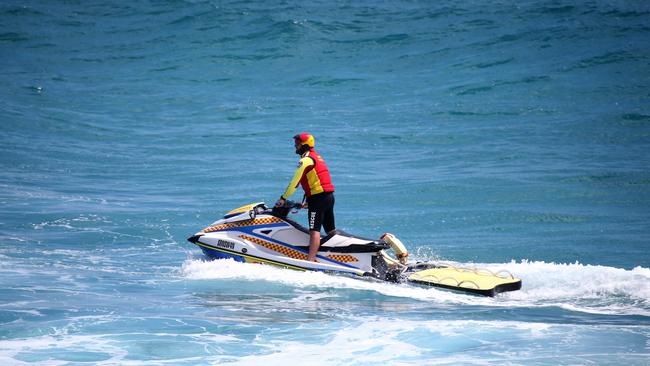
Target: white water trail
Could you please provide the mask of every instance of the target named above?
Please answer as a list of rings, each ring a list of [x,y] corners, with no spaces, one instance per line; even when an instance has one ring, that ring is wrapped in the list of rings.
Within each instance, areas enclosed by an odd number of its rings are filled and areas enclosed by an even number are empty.
[[[522,290],[501,294],[494,298],[481,297],[436,289],[371,281],[316,272],[298,272],[270,266],[240,263],[229,260],[206,261],[189,259],[182,266],[181,273],[186,279],[203,280],[207,279],[225,281],[230,280],[267,281],[300,288],[329,288],[352,289],[372,291],[388,296],[399,297],[444,304],[458,304],[509,307],[559,307],[567,310],[599,314],[616,315],[633,315],[650,316],[650,268],[637,267],[631,270],[597,265],[586,265],[578,263],[564,264],[530,261],[503,263],[465,264],[453,263],[458,266],[484,268],[495,271],[505,269],[523,281]]]

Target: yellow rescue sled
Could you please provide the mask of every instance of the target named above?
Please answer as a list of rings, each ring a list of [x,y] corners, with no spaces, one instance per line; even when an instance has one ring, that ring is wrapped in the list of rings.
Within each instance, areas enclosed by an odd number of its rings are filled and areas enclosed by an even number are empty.
[[[522,283],[520,279],[516,278],[509,272],[505,270],[494,272],[487,269],[466,268],[456,267],[449,265],[437,265],[433,267],[412,273],[407,278],[409,282],[425,285],[489,296],[495,296],[497,293],[520,290]]]

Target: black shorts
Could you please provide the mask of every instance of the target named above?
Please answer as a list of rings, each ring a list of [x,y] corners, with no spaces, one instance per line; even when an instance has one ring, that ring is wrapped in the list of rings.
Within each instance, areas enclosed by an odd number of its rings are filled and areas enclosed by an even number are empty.
[[[335,229],[335,222],[333,209],[335,201],[333,192],[324,192],[307,197],[309,230],[312,231],[320,231],[322,225],[326,233],[328,233]]]

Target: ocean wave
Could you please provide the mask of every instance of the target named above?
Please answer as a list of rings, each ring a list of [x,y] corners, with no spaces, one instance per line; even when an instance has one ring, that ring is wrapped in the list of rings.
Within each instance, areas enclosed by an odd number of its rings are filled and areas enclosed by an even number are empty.
[[[147,333],[137,330],[132,324],[144,325],[143,319],[120,319],[119,324],[130,322],[128,328],[100,334],[82,334],[79,329],[92,324],[104,324],[118,321],[113,315],[76,317],[64,326],[50,328],[47,334],[26,338],[0,340],[0,363],[15,365],[26,365],[32,362],[48,365],[62,365],[76,362],[100,365],[116,365],[182,364],[281,365],[300,359],[302,364],[335,365],[362,365],[385,363],[401,365],[414,364],[445,365],[465,364],[470,365],[519,364],[561,364],[567,361],[575,363],[643,364],[645,354],[618,350],[628,342],[642,341],[647,335],[643,328],[632,326],[612,327],[596,325],[552,324],[530,322],[491,320],[487,321],[465,320],[409,320],[371,316],[360,316],[356,320],[323,329],[323,323],[299,324],[279,337],[272,331],[256,333],[253,337],[221,334],[190,322],[168,318],[157,319],[168,322],[166,328]],[[535,352],[520,350],[519,346],[533,341],[537,346]],[[603,330],[615,335],[605,344],[599,344],[603,339],[598,336]],[[574,349],[576,343],[580,343],[582,347]]]
[[[594,361],[608,363],[643,364],[644,355],[626,352],[613,354],[609,351],[629,339],[637,340],[645,338],[644,331],[633,326],[615,330],[620,337],[594,351],[593,347],[598,346],[597,336],[604,328],[600,326],[583,326],[505,321],[439,320],[407,321],[400,319],[373,317],[365,317],[357,321],[329,331],[327,337],[317,342],[307,342],[301,337],[289,337],[281,340],[271,339],[263,335],[256,339],[251,346],[264,350],[232,360],[232,365],[284,365],[289,361],[300,359],[302,364],[337,365],[366,365],[380,363],[401,365],[420,364],[424,360],[426,365],[492,365],[505,363],[527,365],[539,363],[558,364],[568,360],[577,364]],[[519,352],[518,347],[521,343],[531,341],[540,346],[535,352]],[[299,334],[318,334],[317,325],[307,326],[298,329]],[[577,339],[584,344],[584,349],[567,352]]]

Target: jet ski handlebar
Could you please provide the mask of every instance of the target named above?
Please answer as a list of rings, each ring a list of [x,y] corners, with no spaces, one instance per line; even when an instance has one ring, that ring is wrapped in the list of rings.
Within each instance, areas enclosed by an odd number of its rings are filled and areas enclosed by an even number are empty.
[[[271,214],[277,217],[286,218],[290,211],[295,209],[296,211],[302,209],[303,205],[302,203],[289,200],[286,200],[283,206],[276,206],[270,209]],[[260,205],[260,212],[255,213],[261,213],[270,210],[264,205]]]
[[[283,208],[295,209],[299,209],[303,208],[303,204],[302,203],[290,200],[285,200],[285,202],[283,206],[279,206]]]

